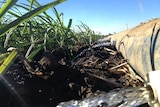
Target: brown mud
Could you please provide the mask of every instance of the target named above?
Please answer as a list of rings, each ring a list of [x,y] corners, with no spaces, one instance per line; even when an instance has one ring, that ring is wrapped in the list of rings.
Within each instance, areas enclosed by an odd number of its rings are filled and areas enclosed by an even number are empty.
[[[87,49],[87,47],[80,48],[74,51],[74,60],[70,61],[68,56],[62,51],[52,53],[48,52],[40,52],[36,57],[32,63],[30,63],[34,70],[35,70],[35,74],[28,72],[26,68],[22,62],[18,59],[14,62],[10,68],[3,76],[8,82],[8,83],[1,79],[0,86],[0,105],[3,107],[54,107],[61,102],[70,100],[75,99],[82,99],[89,96],[98,90],[105,91],[107,92],[116,88],[123,87],[134,87],[143,85],[143,80],[136,74],[131,70],[129,65],[126,59],[124,59],[120,53],[116,51],[115,47],[108,46],[110,47],[100,47],[86,51],[85,53],[81,54],[82,50]]]

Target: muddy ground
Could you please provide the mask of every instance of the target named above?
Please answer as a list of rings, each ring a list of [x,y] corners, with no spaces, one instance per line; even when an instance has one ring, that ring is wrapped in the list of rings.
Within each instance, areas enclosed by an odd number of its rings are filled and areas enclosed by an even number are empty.
[[[74,52],[74,57],[72,61],[69,61],[69,57],[62,51],[52,53],[50,52],[45,52],[41,51],[30,65],[34,68],[35,73],[28,72],[26,68],[22,62],[18,58],[9,69],[3,76],[8,82],[1,79],[0,88],[0,106],[5,107],[54,107],[61,102],[70,100],[75,99],[82,99],[89,96],[98,90],[105,91],[107,92],[116,88],[121,87],[134,87],[143,85],[143,80],[136,74],[130,69],[129,65],[119,52],[117,52],[115,48],[111,46],[107,47],[100,47],[89,50],[82,53],[84,49],[88,50],[88,47],[79,48],[75,48]],[[142,105],[143,107],[148,105]]]

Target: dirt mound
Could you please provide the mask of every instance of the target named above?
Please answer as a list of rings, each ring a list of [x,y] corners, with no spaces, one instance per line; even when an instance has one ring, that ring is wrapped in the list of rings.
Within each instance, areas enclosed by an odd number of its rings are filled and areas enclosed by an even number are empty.
[[[9,71],[4,74],[4,78],[9,82],[1,82],[0,93],[0,97],[3,98],[3,102],[1,99],[0,105],[4,107],[10,107],[12,104],[12,107],[18,107],[22,106],[23,107],[27,106],[32,107],[54,107],[59,103],[63,101],[68,101],[74,99],[81,99],[89,96],[93,93],[98,90],[107,91],[120,87],[126,87],[143,86],[143,80],[131,70],[130,66],[120,53],[118,53],[114,47],[98,47],[92,50],[88,50],[84,53],[80,55],[79,50],[75,55],[75,59],[71,61],[67,61],[67,56],[56,56],[60,54],[47,52],[43,52],[43,54],[40,54],[38,58],[36,58],[34,62],[30,63],[35,70],[35,74],[28,72],[23,64],[20,60],[15,61],[15,63],[10,67]],[[5,88],[9,86],[9,89]],[[83,48],[86,49],[88,48]]]

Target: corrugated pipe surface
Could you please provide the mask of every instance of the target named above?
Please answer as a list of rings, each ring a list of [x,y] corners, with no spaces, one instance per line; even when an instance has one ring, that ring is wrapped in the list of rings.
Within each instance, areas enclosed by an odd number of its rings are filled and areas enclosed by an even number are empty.
[[[136,71],[139,75],[140,74],[144,79],[147,73],[147,72],[155,70],[160,70],[160,31],[160,19],[158,18],[153,20],[152,20],[145,23],[142,23],[134,28],[118,33],[111,36],[111,43],[112,43],[116,46],[117,50],[121,52],[123,56],[127,59],[130,64]]]

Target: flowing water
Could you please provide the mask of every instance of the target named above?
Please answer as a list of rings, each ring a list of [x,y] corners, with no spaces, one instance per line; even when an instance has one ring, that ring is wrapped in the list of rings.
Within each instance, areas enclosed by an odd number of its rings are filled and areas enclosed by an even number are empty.
[[[105,92],[100,91],[95,93],[95,94],[88,98],[82,99],[84,100],[72,100],[67,102],[63,102],[56,106],[59,107],[136,107],[141,105],[147,103],[149,92],[146,88],[142,87],[140,88],[136,87],[138,88],[126,88],[121,89],[119,88],[111,91],[107,93]]]

